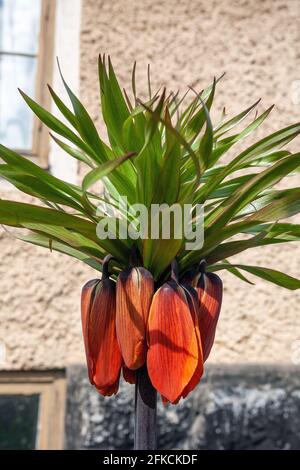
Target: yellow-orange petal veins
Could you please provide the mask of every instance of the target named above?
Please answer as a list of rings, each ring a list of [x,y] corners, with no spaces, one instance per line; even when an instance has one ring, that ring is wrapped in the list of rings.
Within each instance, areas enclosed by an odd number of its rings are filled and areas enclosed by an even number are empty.
[[[108,395],[116,392],[118,384],[122,361],[121,354],[116,335],[116,307],[115,282],[109,279],[105,279],[96,286],[94,298],[89,317],[87,334],[88,336],[88,350],[94,364],[93,382],[100,393],[103,392]]]
[[[100,281],[99,279],[94,279],[89,281],[83,286],[81,296],[81,312],[82,328],[84,343],[86,358],[87,362],[88,374],[91,384],[94,384],[93,380],[94,368],[93,362],[91,357],[90,357],[88,345],[87,326],[88,320],[90,313],[90,311],[94,297],[96,287]]]
[[[154,282],[151,273],[142,267],[135,267],[124,270],[119,276],[117,282],[116,304],[117,312],[116,323],[117,335],[123,358],[125,365],[130,369],[135,370],[142,366],[145,362],[147,349],[146,338],[146,326],[154,290]]]
[[[199,324],[201,336],[203,355],[203,360],[206,361],[210,353],[214,341],[216,329],[221,307],[222,301],[223,287],[221,279],[214,273],[206,273],[202,275],[197,288],[198,297],[200,302],[199,319]]]
[[[198,362],[198,345],[193,321],[187,299],[185,294],[183,288],[173,281],[169,281],[162,286],[155,294],[152,302],[148,321],[149,341],[149,348],[147,356],[147,364],[149,376],[153,385],[158,391],[162,395],[170,402],[175,402],[180,396],[192,377],[196,369]]]

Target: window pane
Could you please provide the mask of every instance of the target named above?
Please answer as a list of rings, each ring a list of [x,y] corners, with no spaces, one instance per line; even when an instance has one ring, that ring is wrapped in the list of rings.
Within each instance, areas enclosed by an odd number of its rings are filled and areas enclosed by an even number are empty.
[[[33,395],[0,395],[0,450],[26,450],[35,449],[36,445],[36,441],[38,424],[39,394],[35,394]]]
[[[35,71],[37,58],[28,58],[28,57],[0,55],[0,142],[4,145],[29,152],[32,148],[33,114],[18,92],[17,87],[19,87],[29,95],[33,97],[35,86]]]
[[[38,40],[40,21],[40,14],[41,0],[0,0],[0,51],[36,54],[37,52]]]

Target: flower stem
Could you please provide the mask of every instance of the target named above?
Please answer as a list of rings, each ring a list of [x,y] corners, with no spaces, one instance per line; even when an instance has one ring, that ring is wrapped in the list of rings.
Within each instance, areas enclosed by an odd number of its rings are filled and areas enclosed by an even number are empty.
[[[146,366],[145,366],[137,370],[136,375],[135,404],[135,421],[134,444],[134,450],[155,450],[157,445],[156,428],[156,415],[157,393],[150,381]]]
[[[109,277],[109,262],[113,259],[112,255],[108,254],[103,260],[102,269],[102,280],[108,279]]]

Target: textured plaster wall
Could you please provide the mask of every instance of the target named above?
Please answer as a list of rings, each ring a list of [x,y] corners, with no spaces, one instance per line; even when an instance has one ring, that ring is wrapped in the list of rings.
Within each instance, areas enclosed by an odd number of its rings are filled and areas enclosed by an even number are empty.
[[[232,0],[215,1],[193,0],[142,0],[83,0],[81,43],[81,95],[84,102],[102,130],[99,115],[97,75],[97,56],[99,52],[110,53],[123,85],[129,84],[132,62],[138,61],[137,78],[142,95],[146,84],[146,63],[151,62],[154,87],[164,84],[173,89],[192,84],[200,89],[223,71],[228,72],[219,87],[216,109],[219,113],[224,105],[229,113],[235,113],[263,96],[261,110],[275,102],[276,109],[258,134],[259,136],[299,120],[300,105],[293,104],[291,97],[292,81],[299,79],[300,52],[298,46],[300,9],[298,0],[259,0],[254,1]],[[0,368],[61,367],[84,359],[79,319],[79,294],[82,283],[93,275],[92,270],[84,267],[80,263],[54,253],[49,254],[45,250],[15,242],[4,231],[0,236],[1,263],[0,268],[0,338],[6,345],[6,360]],[[224,275],[225,292],[223,308],[214,349],[209,361],[230,363],[243,362],[291,362],[293,342],[300,339],[300,293],[285,290],[256,279],[256,286],[251,288],[230,275]],[[278,268],[300,277],[300,248],[294,245],[249,251],[238,257],[238,261]],[[4,190],[0,188],[0,197],[5,197]],[[13,198],[16,194],[9,192],[8,197]]]

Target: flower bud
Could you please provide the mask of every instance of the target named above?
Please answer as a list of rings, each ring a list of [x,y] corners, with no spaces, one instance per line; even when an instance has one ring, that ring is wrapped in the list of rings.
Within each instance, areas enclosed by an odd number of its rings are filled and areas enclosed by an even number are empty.
[[[82,325],[90,382],[95,385],[99,393],[103,395],[111,395],[117,392],[122,361],[121,354],[116,335],[116,306],[115,283],[103,274],[102,280],[91,281],[85,285],[82,291]]]
[[[124,362],[127,368],[134,370],[138,369],[145,363],[147,350],[146,333],[146,328],[149,312],[154,290],[154,282],[151,273],[142,267],[134,267],[126,269],[120,273],[117,282],[116,307],[117,311],[116,324],[117,335]]]

